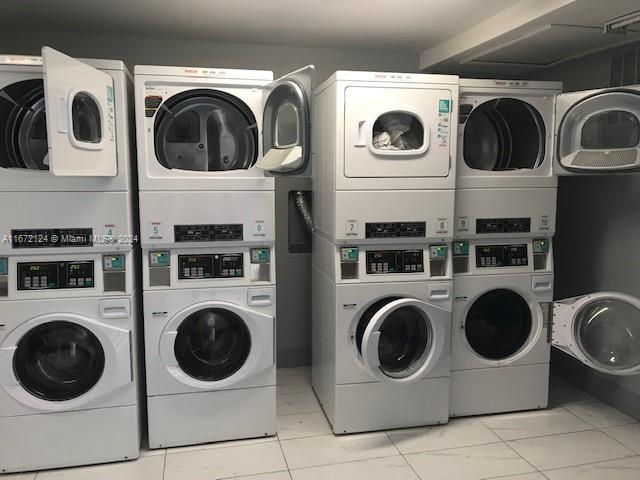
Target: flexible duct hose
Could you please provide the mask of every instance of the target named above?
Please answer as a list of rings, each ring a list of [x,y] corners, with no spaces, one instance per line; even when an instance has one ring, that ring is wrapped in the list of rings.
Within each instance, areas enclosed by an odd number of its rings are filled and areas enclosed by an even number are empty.
[[[295,191],[295,203],[298,210],[307,228],[311,232],[313,232],[313,222],[311,209],[307,200],[304,195],[302,191]]]

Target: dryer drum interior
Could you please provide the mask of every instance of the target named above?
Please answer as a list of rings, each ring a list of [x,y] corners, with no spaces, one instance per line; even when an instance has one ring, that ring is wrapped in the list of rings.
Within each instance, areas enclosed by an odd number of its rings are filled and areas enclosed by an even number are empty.
[[[595,364],[610,370],[624,370],[640,366],[640,312],[635,306],[620,300],[608,298],[588,303],[577,312],[573,326],[573,334],[581,351]]]
[[[511,290],[505,289],[497,289],[485,293],[475,300],[467,314],[464,329],[469,346],[481,357],[492,360],[501,360],[509,358],[521,350],[525,345],[530,336],[532,329],[532,317],[530,308],[522,296]]]
[[[4,144],[0,150],[0,166],[7,168],[22,168],[38,170],[48,170],[47,156],[48,152],[44,91],[43,80],[33,79],[15,83],[7,86],[0,91],[0,125],[3,131]]]
[[[378,350],[381,371],[390,377],[401,378],[409,376],[422,367],[425,359],[430,352],[433,339],[430,322],[423,311],[411,306],[404,306],[393,311],[386,317],[379,330],[381,335]],[[365,331],[372,318],[381,308],[400,297],[388,297],[375,302],[366,309],[359,319],[356,330],[356,344],[359,352],[362,353],[362,344]]]
[[[465,162],[471,169],[490,171],[504,171],[520,169],[536,169],[544,161],[546,132],[543,120],[539,112],[531,105],[521,100],[510,98],[500,98],[483,103],[472,110],[467,119],[464,127],[463,154]]]
[[[196,379],[206,381],[220,381],[233,375],[244,365],[250,353],[252,341],[250,332],[244,320],[238,315],[228,310],[220,308],[206,308],[193,313],[183,320],[178,329],[174,345],[174,353],[181,369],[188,375]]]
[[[98,339],[90,330],[76,323],[65,321],[55,321],[42,324],[28,331],[18,342],[13,361],[13,367],[16,377],[27,391],[38,398],[50,401],[59,401],[70,400],[80,396],[87,392],[97,384],[103,373],[105,365],[105,356],[103,348]]]
[[[240,99],[224,92],[206,89],[197,89],[178,94],[170,98],[160,106],[154,124],[155,152],[159,163],[167,169],[177,169],[193,171],[222,171],[248,169],[256,163],[258,152],[258,136],[256,120],[249,107]]]

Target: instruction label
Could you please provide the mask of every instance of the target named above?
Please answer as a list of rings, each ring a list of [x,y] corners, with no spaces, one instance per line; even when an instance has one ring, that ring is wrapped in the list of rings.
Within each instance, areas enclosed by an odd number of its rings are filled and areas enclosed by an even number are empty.
[[[440,147],[447,147],[449,143],[450,123],[451,101],[450,99],[440,99],[438,102],[438,119],[436,137]]]

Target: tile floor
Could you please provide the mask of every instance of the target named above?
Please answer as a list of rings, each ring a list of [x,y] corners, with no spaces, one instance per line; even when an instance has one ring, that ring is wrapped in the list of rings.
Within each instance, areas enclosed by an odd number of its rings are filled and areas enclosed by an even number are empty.
[[[551,407],[543,411],[486,416],[453,420],[447,425],[428,428],[416,428],[336,437],[331,434],[330,428],[310,387],[309,369],[280,369],[278,376],[278,436],[274,438],[231,442],[154,451],[144,451],[137,461],[99,466],[57,470],[33,474],[1,476],[0,480],[211,480],[217,479],[252,480],[358,480],[448,480],[502,479],[508,480],[640,480],[640,424],[633,419],[559,380],[551,379]]]

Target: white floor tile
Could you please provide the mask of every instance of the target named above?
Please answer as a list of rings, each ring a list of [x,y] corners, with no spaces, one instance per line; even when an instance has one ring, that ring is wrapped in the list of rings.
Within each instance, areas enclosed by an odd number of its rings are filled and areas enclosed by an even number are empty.
[[[242,446],[259,444],[271,442],[277,442],[277,436],[272,436],[270,437],[262,437],[250,439],[235,440],[202,444],[192,445],[181,447],[175,447],[167,448],[166,452],[171,454],[195,451],[202,450]]]
[[[529,412],[522,412],[509,414],[488,416],[481,418],[482,422],[496,434],[504,440],[511,440],[539,436],[590,430],[594,428],[593,426],[570,413],[563,408],[558,408],[549,410],[540,410]]]
[[[36,477],[36,473],[27,473],[23,474],[6,474],[0,475],[0,479],[3,480],[34,480]]]
[[[595,402],[572,405],[567,405],[565,408],[575,415],[598,428],[604,428],[634,423],[637,421],[616,409],[601,402],[597,401]]]
[[[142,479],[147,480],[163,480],[164,456],[152,456],[150,457],[143,457],[133,461],[115,463],[86,467],[73,468],[40,472],[36,475],[38,480],[138,480]]]
[[[640,424],[636,423],[635,424],[613,427],[603,429],[603,431],[614,438],[627,447],[639,454],[640,454]]]
[[[277,441],[257,444],[200,450],[178,453],[167,452],[164,480],[210,480],[218,478],[253,475],[261,473],[271,473],[288,470]]]
[[[353,462],[316,467],[298,470],[292,470],[291,474],[293,480],[355,480],[359,479],[374,480],[419,480],[411,468],[401,456],[394,456]]]
[[[308,392],[311,391],[311,370],[307,367],[303,367],[299,368],[277,369],[277,386],[276,391],[277,395],[284,395],[294,393]]]
[[[398,455],[398,452],[384,432],[341,436],[330,435],[280,441],[289,468],[293,469],[355,461],[373,458]]]
[[[532,472],[534,473],[529,473],[513,475],[497,477],[493,477],[485,480],[547,480],[547,478],[542,474],[538,472]]]
[[[584,464],[592,462],[605,461],[635,455],[632,451],[624,447],[615,440],[599,431],[586,431],[584,432],[570,433],[551,436],[539,437],[512,441],[508,444],[531,464],[539,470],[559,468]]]
[[[316,412],[322,411],[313,391],[306,391],[308,392],[295,393],[277,396],[277,415],[285,415]]]
[[[493,442],[500,442],[499,438],[477,419],[471,418],[449,420],[448,424],[436,426],[387,431],[388,435],[401,453],[405,454],[485,444]]]
[[[280,416],[277,418],[278,426],[278,438],[282,440],[332,434],[331,428],[323,412],[318,412],[306,413]]]
[[[633,457],[604,462],[557,470],[545,471],[544,474],[551,480],[638,480],[640,477],[640,457]]]
[[[493,444],[445,450],[435,452],[412,454],[404,456],[422,479],[453,480],[477,480],[500,476],[512,475],[536,471],[503,442]]]

